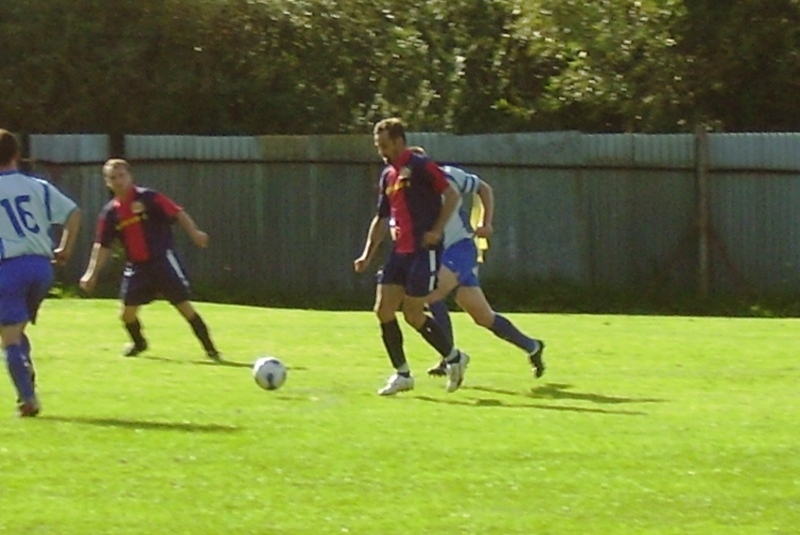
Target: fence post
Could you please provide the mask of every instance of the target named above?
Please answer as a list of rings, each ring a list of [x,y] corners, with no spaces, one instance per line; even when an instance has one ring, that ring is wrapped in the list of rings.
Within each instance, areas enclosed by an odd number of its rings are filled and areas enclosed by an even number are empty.
[[[708,133],[704,125],[697,125],[695,132],[695,173],[697,198],[696,213],[696,222],[698,241],[698,295],[703,299],[708,298],[711,278],[710,268],[709,237],[710,233],[709,186],[709,140]]]

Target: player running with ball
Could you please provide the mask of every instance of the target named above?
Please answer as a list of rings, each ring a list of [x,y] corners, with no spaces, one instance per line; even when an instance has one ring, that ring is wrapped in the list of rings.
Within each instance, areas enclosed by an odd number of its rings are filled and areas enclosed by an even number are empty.
[[[435,320],[424,313],[425,298],[435,287],[440,260],[442,235],[445,223],[452,213],[459,197],[435,163],[426,157],[413,153],[407,149],[404,124],[397,118],[379,121],[374,127],[374,142],[379,153],[387,164],[380,176],[377,213],[372,219],[362,255],[354,261],[354,270],[360,273],[366,269],[390,229],[393,240],[393,248],[387,261],[379,273],[374,310],[380,323],[383,342],[396,373],[390,376],[385,386],[377,392],[381,395],[390,395],[413,389],[414,383],[404,351],[402,334],[395,313],[402,307],[404,317],[443,358],[448,379],[447,392],[453,392],[461,386],[469,360],[468,356],[454,347]]]

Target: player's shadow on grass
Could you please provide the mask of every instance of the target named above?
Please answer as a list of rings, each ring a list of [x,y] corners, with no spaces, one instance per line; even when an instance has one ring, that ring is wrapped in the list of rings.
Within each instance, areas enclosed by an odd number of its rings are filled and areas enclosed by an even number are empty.
[[[211,359],[199,360],[194,360],[190,361],[178,359],[172,359],[155,355],[146,355],[135,357],[144,360],[151,360],[176,364],[186,364],[212,366],[244,368],[252,368],[253,364],[252,363],[232,361],[223,359],[219,361],[209,360]],[[287,370],[292,371],[304,371],[308,368],[297,366],[287,366]]]
[[[112,427],[136,430],[150,430],[169,431],[215,433],[228,433],[237,432],[241,429],[233,426],[218,424],[209,424],[185,422],[168,422],[111,418],[87,417],[76,416],[72,417],[58,416],[44,416],[39,419],[45,421],[49,421],[90,425],[104,427]]]
[[[518,409],[533,409],[557,411],[632,416],[644,416],[648,414],[640,411],[618,410],[569,406],[561,406],[549,405],[538,403],[509,403],[502,400],[491,398],[447,399],[424,396],[413,396],[414,399],[430,402],[473,407],[496,407]],[[479,388],[472,387],[471,390],[479,390]]]
[[[144,355],[136,357],[137,359],[148,360],[177,364],[209,365],[210,366],[237,367],[248,368],[252,366],[252,364],[226,360],[217,361],[208,359],[202,360],[191,360],[191,361],[179,359],[174,359],[156,355]]]
[[[229,367],[246,368],[251,368],[253,364],[247,363],[224,360],[217,361],[207,360],[199,360],[195,361],[191,361],[190,364],[213,366]]]
[[[254,367],[252,363],[246,363],[224,360],[218,361],[205,360],[201,361],[190,361],[191,364],[199,365],[218,366],[227,367],[250,368]],[[287,371],[306,371],[307,368],[300,366],[290,366],[286,366]]]
[[[618,404],[641,403],[658,403],[668,401],[664,399],[611,396],[593,393],[579,392],[570,390],[574,386],[566,384],[548,383],[541,386],[531,388],[530,392],[522,392],[478,386],[470,387],[465,387],[466,389],[499,394],[518,396],[537,399],[544,399],[586,401],[598,404]]]

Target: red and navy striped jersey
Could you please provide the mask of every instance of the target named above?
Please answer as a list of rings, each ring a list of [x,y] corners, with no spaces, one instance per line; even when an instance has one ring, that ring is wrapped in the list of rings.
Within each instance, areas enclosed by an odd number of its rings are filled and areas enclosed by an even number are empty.
[[[403,253],[416,252],[421,246],[422,236],[432,228],[440,212],[442,204],[441,195],[450,185],[440,168],[429,158],[406,150],[393,162],[384,169],[380,177],[378,201],[378,215],[383,218],[389,217],[393,226],[395,241],[394,247],[396,252]]]
[[[182,208],[166,196],[154,190],[137,186],[132,188],[124,200],[113,199],[107,203],[99,215],[96,232],[95,242],[104,247],[110,247],[115,240],[121,240],[129,262],[143,262],[165,256],[167,251],[173,247],[171,227]]]

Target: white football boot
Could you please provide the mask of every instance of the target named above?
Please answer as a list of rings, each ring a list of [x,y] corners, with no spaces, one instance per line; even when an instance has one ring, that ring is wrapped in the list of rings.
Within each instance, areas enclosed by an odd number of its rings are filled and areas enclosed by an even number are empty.
[[[410,376],[407,377],[396,373],[390,376],[385,386],[377,391],[378,395],[385,396],[393,395],[399,392],[413,390],[414,386],[414,378]]]
[[[462,351],[459,351],[460,357],[458,361],[452,363],[448,362],[446,366],[446,371],[448,379],[446,388],[447,392],[453,392],[460,388],[463,382],[465,374],[470,358],[467,354]]]

